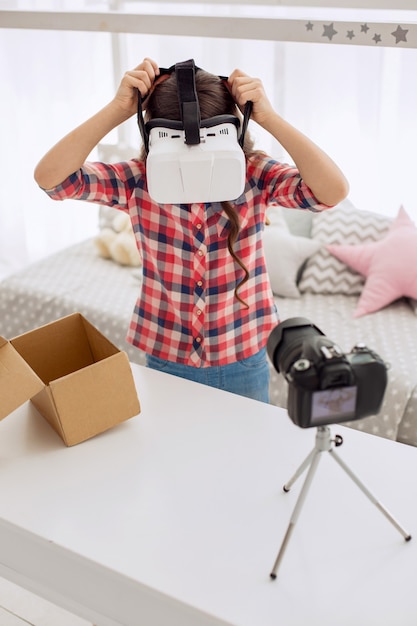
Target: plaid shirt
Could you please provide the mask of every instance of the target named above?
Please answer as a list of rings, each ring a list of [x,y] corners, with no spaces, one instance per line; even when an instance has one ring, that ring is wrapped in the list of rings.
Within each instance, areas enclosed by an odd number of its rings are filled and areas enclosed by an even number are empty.
[[[230,255],[227,245],[229,221],[220,204],[159,205],[150,198],[147,189],[144,163],[137,160],[114,164],[88,163],[55,188],[46,192],[55,200],[73,198],[108,205],[129,213],[143,263],[143,284],[133,314],[127,338],[129,342],[148,353],[161,358],[197,367],[223,365],[252,356],[266,345],[269,334],[279,321],[265,265],[262,241],[266,209],[272,202],[282,206],[319,211],[327,206],[319,204],[294,167],[281,164],[266,157],[248,160],[245,192],[235,203],[240,219],[240,234],[234,246],[237,255],[248,269],[250,276],[238,294],[248,305],[248,309],[235,298],[234,290],[243,278],[244,272]]]

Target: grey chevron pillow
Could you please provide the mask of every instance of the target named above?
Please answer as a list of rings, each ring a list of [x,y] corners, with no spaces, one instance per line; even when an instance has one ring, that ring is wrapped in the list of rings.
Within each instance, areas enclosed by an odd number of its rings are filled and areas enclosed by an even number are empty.
[[[340,205],[313,216],[311,237],[317,240],[324,246],[331,243],[354,245],[378,240],[385,235],[393,219],[378,214],[357,209],[349,200],[345,200]],[[364,283],[364,277],[331,255],[325,248],[321,247],[318,251],[309,258],[303,271],[298,287],[300,292],[307,292],[324,294],[333,293],[342,293],[348,295],[356,295],[361,293]]]

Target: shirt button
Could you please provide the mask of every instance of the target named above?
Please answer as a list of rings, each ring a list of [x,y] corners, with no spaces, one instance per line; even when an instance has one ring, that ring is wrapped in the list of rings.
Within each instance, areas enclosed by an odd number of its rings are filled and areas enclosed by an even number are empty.
[[[197,343],[201,343],[202,340],[201,337],[196,337],[196,339]]]
[[[200,223],[199,222],[196,226],[196,227],[199,231],[202,227],[202,224]]]
[[[198,317],[199,316],[200,316],[202,312],[200,309],[197,309],[196,313]]]
[[[205,253],[201,250],[198,250],[198,254],[201,258],[204,254]]]
[[[200,279],[197,283],[197,284],[200,288],[203,284],[203,283]]]

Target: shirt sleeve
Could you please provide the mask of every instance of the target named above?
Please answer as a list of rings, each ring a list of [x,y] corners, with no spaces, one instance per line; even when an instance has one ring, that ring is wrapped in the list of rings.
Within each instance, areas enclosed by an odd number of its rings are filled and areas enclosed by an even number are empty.
[[[312,211],[317,212],[330,208],[329,206],[318,201],[311,190],[306,184],[295,166],[281,163],[271,159],[267,158],[254,165],[257,177],[259,177],[259,184],[266,196],[269,203],[276,203],[284,207],[289,208],[307,209]]]
[[[65,180],[54,188],[45,191],[49,197],[55,200],[75,199],[98,203],[120,209],[127,210],[129,200],[134,189],[138,186],[143,186],[145,177],[141,167],[141,163],[137,161],[128,161],[123,163],[109,164],[98,162],[87,162],[77,171],[72,174]]]

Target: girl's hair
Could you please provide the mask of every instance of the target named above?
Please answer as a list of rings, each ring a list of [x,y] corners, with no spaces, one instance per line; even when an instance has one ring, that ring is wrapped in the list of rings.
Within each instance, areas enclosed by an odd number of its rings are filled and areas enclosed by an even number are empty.
[[[198,96],[201,119],[213,117],[217,115],[228,114],[234,115],[242,119],[240,111],[225,84],[224,79],[200,69],[195,72],[196,91]],[[146,100],[146,107],[145,122],[158,117],[173,120],[180,120],[181,118],[175,73],[172,74],[158,85]],[[243,263],[234,252],[234,245],[238,237],[240,229],[239,215],[235,207],[228,200],[220,203],[230,222],[230,230],[228,236],[228,249],[235,262],[241,267],[245,274],[242,280],[235,288],[235,298],[248,309],[250,307],[238,296],[238,290],[249,280],[249,272]],[[253,143],[248,132],[246,132],[243,150],[247,158],[256,154],[253,147]],[[141,156],[142,160],[146,160],[146,154],[143,146]]]

